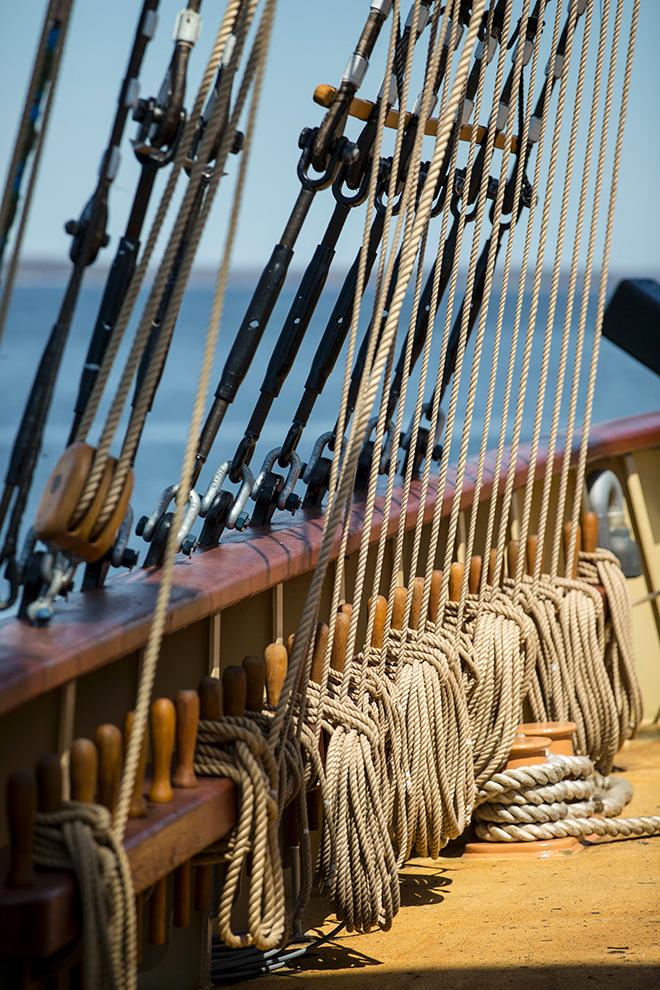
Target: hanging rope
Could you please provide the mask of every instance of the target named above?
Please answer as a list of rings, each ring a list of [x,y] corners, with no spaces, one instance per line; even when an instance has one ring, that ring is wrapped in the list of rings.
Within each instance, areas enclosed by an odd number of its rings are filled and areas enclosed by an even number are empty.
[[[113,833],[110,813],[100,805],[71,801],[55,812],[37,814],[32,858],[36,864],[52,869],[74,871],[81,899],[83,983],[85,987],[107,990],[134,990],[137,986],[137,945],[135,903],[130,867],[121,841]]]

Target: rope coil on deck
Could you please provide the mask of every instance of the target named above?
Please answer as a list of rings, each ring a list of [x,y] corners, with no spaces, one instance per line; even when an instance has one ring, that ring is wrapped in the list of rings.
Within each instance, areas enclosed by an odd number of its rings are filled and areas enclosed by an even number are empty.
[[[508,769],[495,775],[480,789],[474,814],[475,831],[479,838],[491,842],[525,842],[567,837],[587,838],[592,835],[614,838],[623,838],[660,835],[660,816],[618,817],[633,796],[632,786],[625,779],[602,776],[588,757],[551,755],[547,763]]]

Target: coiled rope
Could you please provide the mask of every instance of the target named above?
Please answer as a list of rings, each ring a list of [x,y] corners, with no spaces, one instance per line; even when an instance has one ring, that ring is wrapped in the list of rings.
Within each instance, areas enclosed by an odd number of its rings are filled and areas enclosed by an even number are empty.
[[[586,838],[590,836],[625,838],[660,835],[660,816],[617,817],[632,798],[632,786],[624,779],[600,775],[587,757],[552,755],[547,763],[508,769],[493,776],[480,791],[474,815],[476,833],[479,838],[491,842],[525,842],[567,837]]]
[[[73,870],[77,880],[82,910],[82,962],[84,987],[107,990],[134,990],[137,986],[137,936],[134,893],[130,869],[123,845],[113,832],[110,812],[100,805],[69,801],[58,811],[37,813],[33,850],[33,859],[36,864],[53,869]]]

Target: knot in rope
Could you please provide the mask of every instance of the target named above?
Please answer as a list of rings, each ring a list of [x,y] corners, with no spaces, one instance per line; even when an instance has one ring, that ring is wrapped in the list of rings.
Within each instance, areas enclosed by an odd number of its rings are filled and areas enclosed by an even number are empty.
[[[103,806],[71,801],[64,804],[61,811],[37,814],[33,853],[34,862],[41,866],[74,871],[79,887],[82,908],[83,982],[85,987],[102,987],[111,990],[135,990],[137,983],[136,919],[132,878],[125,850],[113,833],[110,813]]]

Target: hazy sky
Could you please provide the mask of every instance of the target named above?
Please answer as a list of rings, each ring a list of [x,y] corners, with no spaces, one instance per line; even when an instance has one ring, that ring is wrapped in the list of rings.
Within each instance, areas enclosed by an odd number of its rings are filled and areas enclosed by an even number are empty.
[[[303,125],[313,125],[321,119],[321,110],[312,103],[311,94],[317,82],[337,82],[368,10],[368,0],[280,0],[245,205],[234,257],[239,265],[261,266],[279,235],[298,187],[295,172],[298,133]],[[61,226],[68,217],[77,216],[93,185],[98,161],[108,133],[118,89],[141,3],[137,0],[76,0],[69,40],[25,248],[25,255],[63,259],[69,244]],[[641,0],[641,15],[612,260],[613,269],[650,273],[660,268],[659,122],[660,72],[660,0]],[[5,174],[46,0],[24,0],[12,7],[11,30],[5,30],[0,45],[0,176]],[[161,0],[158,36],[149,48],[142,76],[141,94],[157,92],[171,49],[171,28],[182,0]],[[121,171],[111,193],[110,213],[113,244],[122,228],[137,178],[137,166],[125,140]],[[203,36],[193,56],[191,82],[196,85],[225,0],[203,0]],[[197,257],[204,263],[217,262],[217,247],[222,241],[225,214],[217,205]],[[352,260],[356,241],[352,238],[337,251],[340,263]],[[375,69],[363,87],[365,95],[373,95],[377,87]],[[318,227],[301,240],[302,251],[311,246]],[[103,253],[109,263],[112,249]]]

